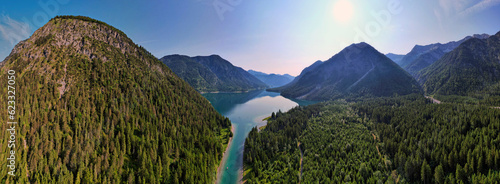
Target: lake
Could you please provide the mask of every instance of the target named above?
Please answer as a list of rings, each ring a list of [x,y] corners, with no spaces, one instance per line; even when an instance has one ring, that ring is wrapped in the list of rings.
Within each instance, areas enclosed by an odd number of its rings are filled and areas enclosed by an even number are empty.
[[[234,132],[232,142],[230,147],[223,159],[222,176],[219,180],[221,184],[232,184],[237,183],[241,178],[243,162],[243,154],[244,142],[251,129],[256,126],[262,126],[267,123],[261,120],[272,115],[270,113],[280,111],[285,112],[294,107],[301,105],[301,106],[316,103],[311,101],[297,100],[288,99],[275,92],[268,92],[264,90],[257,90],[244,93],[207,93],[202,95],[208,99],[216,110],[224,116],[228,117],[231,121],[234,128]]]

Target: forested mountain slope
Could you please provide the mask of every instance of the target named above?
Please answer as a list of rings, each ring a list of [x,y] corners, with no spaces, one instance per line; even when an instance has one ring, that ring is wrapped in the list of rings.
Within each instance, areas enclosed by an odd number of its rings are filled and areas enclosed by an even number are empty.
[[[0,182],[31,183],[181,183],[212,183],[215,179],[215,171],[223,152],[222,139],[219,135],[222,130],[230,127],[230,122],[215,111],[209,102],[145,49],[137,45],[121,31],[102,22],[82,16],[60,16],[50,20],[47,24],[39,29],[28,39],[17,44],[0,69],[0,92],[0,104],[7,104],[7,70],[13,70],[16,74],[16,119],[17,123],[16,146],[16,177],[7,176],[7,167],[0,168]],[[0,122],[7,122],[7,105],[0,105]],[[1,150],[7,150],[7,139],[0,139]],[[6,123],[1,123],[3,133],[8,127]],[[0,164],[6,166],[6,159],[1,159]]]
[[[417,80],[421,83],[426,93],[433,95],[439,95],[476,96],[481,99],[486,103],[493,105],[498,105],[500,101],[500,32],[495,35],[491,36],[487,39],[472,38],[466,41],[454,50],[447,54],[430,66],[419,72],[416,76]]]

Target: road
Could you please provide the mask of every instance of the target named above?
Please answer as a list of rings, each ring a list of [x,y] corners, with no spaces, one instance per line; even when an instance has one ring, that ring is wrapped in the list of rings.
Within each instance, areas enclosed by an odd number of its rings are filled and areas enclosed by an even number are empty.
[[[302,173],[303,169],[303,152],[300,147],[300,144],[302,143],[298,142],[298,146],[300,153],[301,158],[300,159],[300,171],[299,180],[299,184],[300,184],[301,180]]]
[[[437,104],[441,104],[442,102],[434,98],[429,96],[425,96],[425,98],[432,100],[433,103]]]

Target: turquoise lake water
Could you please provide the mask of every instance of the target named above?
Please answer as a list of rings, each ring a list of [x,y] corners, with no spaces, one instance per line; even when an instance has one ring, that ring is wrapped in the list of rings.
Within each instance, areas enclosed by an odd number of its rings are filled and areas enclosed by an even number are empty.
[[[294,107],[300,105],[307,105],[315,103],[311,101],[295,100],[290,99],[280,96],[279,93],[269,92],[261,90],[242,93],[211,93],[203,94],[204,97],[208,99],[217,111],[231,120],[232,124],[235,128],[231,146],[227,152],[226,160],[223,169],[222,176],[220,180],[220,184],[231,184],[238,183],[243,164],[243,154],[244,142],[248,134],[253,127],[266,125],[262,120],[263,119],[270,116],[272,112],[276,112],[280,111],[285,112]]]

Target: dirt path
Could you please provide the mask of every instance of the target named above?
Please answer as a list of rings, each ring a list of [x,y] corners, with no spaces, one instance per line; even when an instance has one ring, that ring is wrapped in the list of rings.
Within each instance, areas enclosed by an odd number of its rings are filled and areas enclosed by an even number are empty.
[[[434,98],[429,96],[425,96],[425,98],[432,100],[433,103],[437,104],[441,104],[442,102]]]
[[[301,179],[303,170],[303,152],[300,147],[301,143],[299,141],[297,145],[298,146],[300,153],[300,171],[299,180],[299,184],[301,183]]]
[[[376,143],[376,148],[379,156],[382,158],[382,156],[379,150],[379,148],[377,144]],[[372,135],[375,141],[377,139],[375,134],[372,133]]]
[[[425,96],[425,98],[432,100],[433,103],[437,104],[441,104],[442,102],[434,98],[429,96]],[[500,109],[500,107],[490,107],[496,109]]]

